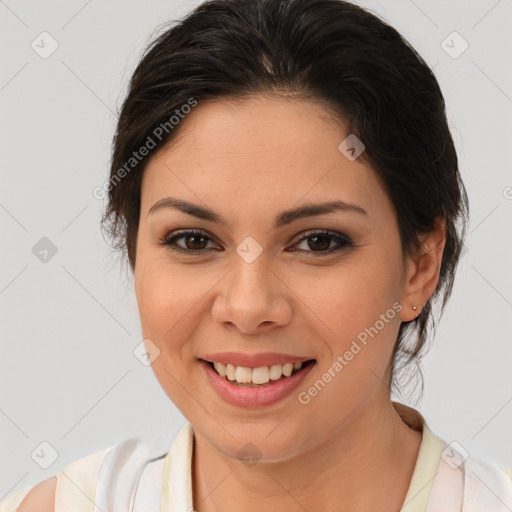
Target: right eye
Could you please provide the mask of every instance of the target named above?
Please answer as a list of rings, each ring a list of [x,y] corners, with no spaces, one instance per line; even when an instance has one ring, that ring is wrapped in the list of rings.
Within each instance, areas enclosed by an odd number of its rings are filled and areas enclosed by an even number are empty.
[[[172,236],[167,235],[161,240],[160,245],[166,246],[171,250],[187,254],[199,254],[204,251],[209,240],[213,240],[207,235],[203,231],[193,230],[183,231]],[[184,246],[178,245],[177,241],[183,239],[184,241]]]

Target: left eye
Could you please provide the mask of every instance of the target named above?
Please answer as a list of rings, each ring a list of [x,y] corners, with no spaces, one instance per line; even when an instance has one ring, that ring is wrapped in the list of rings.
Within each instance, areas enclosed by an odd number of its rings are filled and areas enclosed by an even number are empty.
[[[325,254],[334,252],[353,245],[349,237],[344,234],[326,231],[314,231],[303,234],[300,238],[296,240],[295,245],[302,243],[306,243],[311,250],[299,249],[298,250],[304,252],[317,252]],[[213,239],[201,231],[185,231],[163,239],[160,245],[166,246],[170,249],[178,252],[190,254],[197,254],[203,252],[207,247],[209,241]],[[337,242],[337,247],[331,248],[331,244],[333,240]],[[178,244],[177,241],[184,239],[184,246]],[[291,249],[294,251],[298,249]]]
[[[340,233],[333,233],[326,231],[317,231],[315,232],[309,232],[301,236],[297,242],[297,244],[302,243],[306,243],[308,247],[315,250],[305,252],[314,252],[331,253],[340,250],[345,247],[352,246],[352,242],[347,236]],[[333,240],[337,242],[338,246],[333,248],[330,247]]]

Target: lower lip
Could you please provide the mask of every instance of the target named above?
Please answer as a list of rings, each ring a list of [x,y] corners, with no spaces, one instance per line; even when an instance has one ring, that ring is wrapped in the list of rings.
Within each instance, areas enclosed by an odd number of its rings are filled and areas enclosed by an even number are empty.
[[[203,360],[198,360],[205,371],[213,387],[220,397],[228,403],[237,406],[249,408],[257,408],[271,405],[279,401],[292,394],[294,390],[298,387],[314,365],[310,363],[304,368],[288,377],[282,377],[276,381],[272,381],[267,385],[259,387],[244,387],[234,384],[225,378],[220,376],[210,365]]]

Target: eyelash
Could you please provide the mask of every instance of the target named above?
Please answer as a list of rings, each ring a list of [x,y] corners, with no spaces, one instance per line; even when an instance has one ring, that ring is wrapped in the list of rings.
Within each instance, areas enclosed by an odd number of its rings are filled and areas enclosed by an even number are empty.
[[[348,236],[338,233],[325,230],[313,230],[305,233],[293,244],[296,245],[303,241],[316,235],[318,235],[330,238],[339,242],[339,246],[333,249],[332,248],[325,251],[298,250],[307,253],[312,253],[316,256],[329,255],[349,247],[355,247]],[[177,233],[170,238],[168,234],[164,239],[161,240],[160,245],[165,246],[169,249],[183,254],[194,255],[200,254],[206,252],[206,249],[199,250],[185,249],[177,245],[176,241],[189,235],[196,235],[203,236],[212,241],[214,240],[204,232],[199,230],[190,230]]]

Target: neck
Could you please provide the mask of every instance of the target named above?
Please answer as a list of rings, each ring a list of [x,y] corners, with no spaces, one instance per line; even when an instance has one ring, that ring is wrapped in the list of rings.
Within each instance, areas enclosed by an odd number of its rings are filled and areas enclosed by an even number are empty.
[[[231,512],[242,510],[249,512],[275,509],[302,512],[331,512],[343,510],[359,511],[379,509],[385,502],[387,510],[399,512],[405,498],[414,469],[421,441],[421,433],[412,430],[402,420],[389,401],[378,407],[373,404],[361,411],[357,418],[310,451],[301,454],[293,459],[278,463],[259,463],[250,467],[219,452],[199,436],[195,436],[192,477],[193,485],[194,508],[202,512]]]

